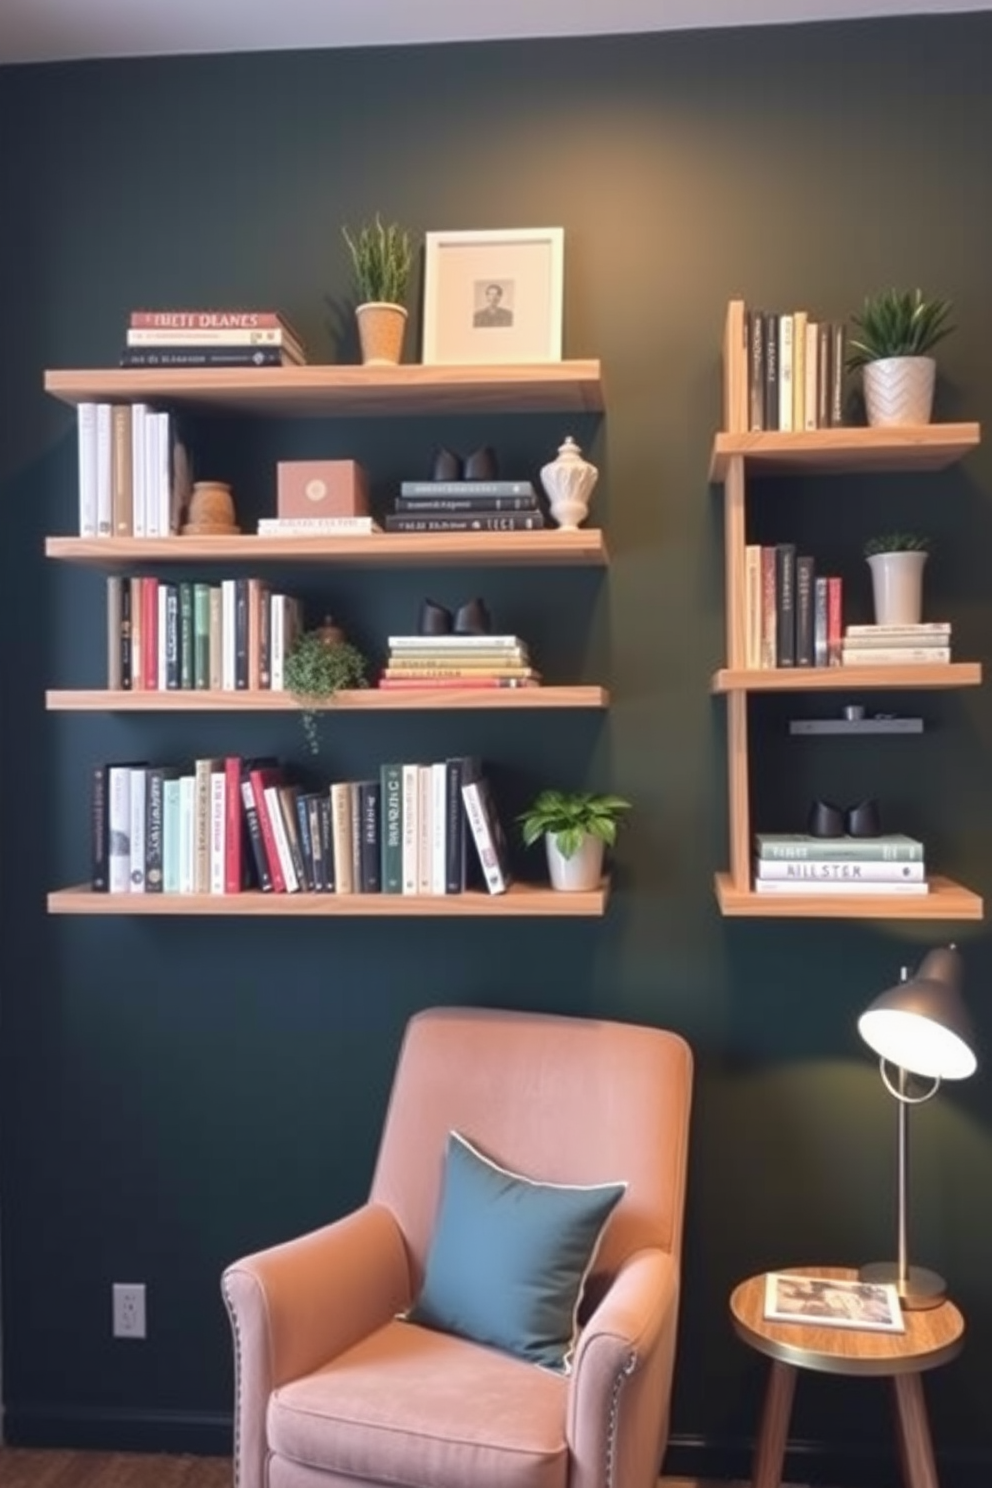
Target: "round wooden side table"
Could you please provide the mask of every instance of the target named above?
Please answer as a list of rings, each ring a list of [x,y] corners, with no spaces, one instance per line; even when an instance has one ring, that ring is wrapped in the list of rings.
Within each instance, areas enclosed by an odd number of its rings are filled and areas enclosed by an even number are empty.
[[[737,1285],[730,1299],[730,1309],[734,1330],[743,1341],[772,1360],[753,1466],[752,1488],[780,1488],[797,1371],[802,1369],[853,1376],[886,1376],[893,1380],[897,1443],[906,1488],[939,1488],[921,1374],[954,1358],[962,1346],[965,1324],[961,1313],[950,1300],[924,1311],[903,1310],[905,1332],[897,1333],[795,1322],[773,1322],[764,1317],[765,1275],[756,1276]],[[857,1280],[857,1271],[849,1268],[807,1266],[787,1268],[791,1275]]]

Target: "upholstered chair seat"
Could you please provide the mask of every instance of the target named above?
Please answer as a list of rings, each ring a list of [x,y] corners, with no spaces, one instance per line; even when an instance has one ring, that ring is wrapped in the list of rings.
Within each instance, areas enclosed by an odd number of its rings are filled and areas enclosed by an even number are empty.
[[[675,1355],[692,1068],[689,1048],[675,1033],[612,1022],[488,1010],[431,1009],[410,1020],[400,1054],[367,1205],[323,1228],[233,1263],[222,1278],[235,1344],[235,1488],[654,1488],[667,1440]],[[456,1190],[451,1144],[470,1181],[494,1182],[498,1204],[509,1196],[511,1230],[519,1203],[607,1198],[585,1269],[572,1281],[582,1309],[566,1311],[568,1340],[551,1364],[532,1362],[534,1347],[547,1353],[547,1339],[514,1336],[517,1295],[500,1297],[502,1256],[494,1252],[478,1265],[483,1246],[439,1245],[438,1227],[464,1221],[472,1190]],[[410,1310],[446,1304],[444,1265],[452,1260],[479,1286],[465,1320],[444,1326],[409,1320]],[[528,1265],[530,1233],[524,1231],[511,1265]],[[502,1342],[479,1341],[477,1312]]]

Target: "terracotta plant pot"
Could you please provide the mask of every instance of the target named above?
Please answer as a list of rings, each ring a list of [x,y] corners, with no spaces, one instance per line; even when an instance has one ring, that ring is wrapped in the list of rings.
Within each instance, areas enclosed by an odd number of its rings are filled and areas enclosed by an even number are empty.
[[[356,311],[363,365],[397,365],[401,360],[403,343],[408,313],[403,306],[383,302],[367,302],[357,307]]]

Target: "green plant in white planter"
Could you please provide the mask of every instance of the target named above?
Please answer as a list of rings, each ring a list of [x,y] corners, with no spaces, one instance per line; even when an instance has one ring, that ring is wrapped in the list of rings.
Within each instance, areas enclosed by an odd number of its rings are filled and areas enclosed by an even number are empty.
[[[604,850],[615,843],[618,828],[624,812],[630,809],[630,802],[616,795],[584,792],[569,793],[547,788],[540,792],[530,807],[518,816],[525,845],[530,846],[544,838],[550,875],[553,888],[570,891],[590,890],[598,887],[602,877]]]
[[[847,369],[861,369],[868,424],[875,426],[919,425],[931,422],[936,370],[932,349],[952,331],[950,300],[925,297],[919,288],[909,292],[889,289],[867,298],[860,313],[852,317],[855,333],[848,342]]]
[[[364,224],[354,235],[346,225],[342,232],[350,254],[359,302],[356,311],[364,365],[395,365],[400,361],[407,315],[405,304],[412,268],[413,251],[409,232],[395,223],[384,224],[377,213],[373,222]]]
[[[866,542],[864,550],[872,575],[875,621],[877,625],[909,625],[921,623],[922,615],[922,580],[929,547],[929,537],[909,532],[893,532],[871,538]]]

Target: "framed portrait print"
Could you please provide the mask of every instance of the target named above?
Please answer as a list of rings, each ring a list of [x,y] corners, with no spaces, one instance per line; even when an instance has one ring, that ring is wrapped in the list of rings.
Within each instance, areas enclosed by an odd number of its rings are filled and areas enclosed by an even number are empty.
[[[479,231],[427,232],[425,242],[425,287],[422,362],[426,364],[495,364],[559,361],[562,355],[563,228],[538,228]]]

